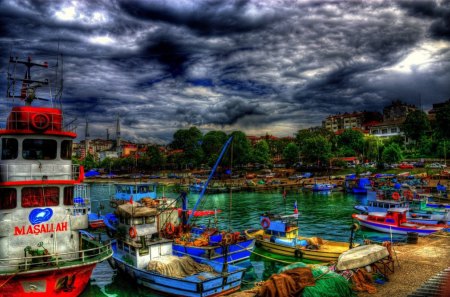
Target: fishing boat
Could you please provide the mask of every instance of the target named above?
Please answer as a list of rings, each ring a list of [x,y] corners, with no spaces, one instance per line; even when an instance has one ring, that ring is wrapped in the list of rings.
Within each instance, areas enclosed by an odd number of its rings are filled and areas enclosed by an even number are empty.
[[[191,256],[173,256],[172,241],[159,236],[159,230],[156,223],[157,219],[157,210],[138,203],[132,204],[123,204],[118,206],[116,212],[119,219],[118,236],[116,243],[113,247],[114,251],[113,258],[113,265],[130,276],[139,284],[166,295],[181,296],[221,296],[239,290],[245,268],[237,266],[211,261],[201,257]],[[224,248],[225,254],[228,249]]]
[[[365,215],[371,212],[386,212],[390,209],[401,208],[408,209],[407,216],[407,222],[435,225],[444,224],[448,223],[450,216],[449,212],[444,210],[445,211],[434,210],[426,207],[426,198],[423,198],[410,190],[405,190],[401,191],[397,190],[387,190],[383,191],[369,191],[367,195],[367,201],[366,205],[357,205],[353,207]]]
[[[369,178],[363,177],[357,178],[355,174],[354,176],[352,173],[352,175],[346,176],[345,183],[345,190],[347,193],[351,193],[357,195],[366,195],[367,193],[372,187],[371,180],[370,182]]]
[[[311,190],[314,192],[329,192],[335,188],[335,185],[331,184],[323,183],[316,183],[312,186]]]
[[[26,61],[11,57],[8,72],[7,98],[23,102],[25,106],[14,106],[6,121],[6,125],[0,129],[1,149],[0,172],[0,247],[0,295],[13,297],[26,296],[78,296],[85,288],[96,264],[112,256],[111,243],[101,243],[81,232],[88,227],[88,210],[74,201],[74,185],[81,183],[84,177],[84,171],[82,166],[71,164],[72,143],[76,136],[75,129],[64,121],[61,109],[53,107],[60,104],[60,97],[39,97],[42,89],[48,88],[50,81],[41,77],[31,79],[31,71],[32,67],[49,68],[48,63],[34,63],[30,57]],[[32,106],[36,100],[51,102],[51,107],[41,106]],[[26,77],[21,79],[16,76],[23,66]],[[61,94],[53,90],[52,94]],[[21,88],[16,90],[21,82]]]
[[[319,237],[303,237],[298,235],[299,228],[297,222],[298,218],[298,214],[284,215],[278,215],[269,213],[265,213],[260,217],[260,221],[262,229],[249,229],[244,231],[248,238],[256,238],[256,245],[269,252],[276,254],[298,258],[300,260],[305,259],[323,262],[329,262],[336,261],[341,254],[349,249],[353,244],[351,243],[326,240]]]
[[[408,222],[407,219],[407,208],[394,208],[392,209],[388,209],[387,212],[371,212],[366,215],[364,214],[353,214],[352,217],[358,221],[361,226],[381,232],[388,233],[402,234],[406,234],[410,232],[416,232],[420,236],[425,236],[443,229],[445,227],[438,225],[426,225]]]
[[[157,184],[148,183],[144,183],[138,182],[140,183],[119,183],[115,184],[115,191],[114,195],[110,199],[110,206],[115,209],[118,205],[126,203],[131,200],[136,202],[140,202],[142,198],[146,198],[157,199]]]
[[[218,211],[202,211],[196,210],[204,198],[205,192],[220,162],[232,141],[233,137],[230,137],[224,145],[212,169],[192,210],[187,209],[188,201],[186,193],[184,193],[180,196],[182,205],[180,215],[180,224],[177,226],[167,225],[164,230],[167,237],[174,238],[173,250],[175,255],[192,255],[202,257],[222,263],[234,263],[249,259],[255,244],[255,239],[248,238],[239,232],[232,232],[229,230],[219,230],[217,227],[217,215]],[[215,226],[199,226],[192,223],[194,218],[204,215],[214,214],[214,218]],[[219,243],[225,243],[226,253],[223,250],[224,246]]]

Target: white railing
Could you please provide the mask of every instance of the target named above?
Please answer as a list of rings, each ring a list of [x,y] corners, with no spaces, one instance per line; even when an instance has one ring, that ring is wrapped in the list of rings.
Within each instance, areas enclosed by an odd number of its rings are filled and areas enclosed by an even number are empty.
[[[104,260],[112,256],[113,250],[112,252],[111,242],[100,243],[93,240],[86,240],[98,245],[97,247],[85,249],[73,252],[63,253],[56,253],[44,255],[32,256],[28,256],[20,258],[14,258],[0,259],[0,273],[13,270],[16,271],[19,267],[19,271],[40,270],[54,269],[58,267],[76,266],[82,264],[96,263]]]
[[[21,181],[61,180],[78,180],[80,175],[80,171],[79,165],[67,164],[58,164],[54,163],[50,164],[42,164],[38,163],[28,164],[21,164],[14,163],[10,164],[0,164],[0,180],[4,182]]]

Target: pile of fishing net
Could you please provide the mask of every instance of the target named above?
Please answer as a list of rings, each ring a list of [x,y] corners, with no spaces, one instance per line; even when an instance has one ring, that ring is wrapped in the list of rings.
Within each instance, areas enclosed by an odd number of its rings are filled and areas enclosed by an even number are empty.
[[[173,277],[182,278],[203,272],[214,272],[214,270],[211,266],[204,264],[199,263],[195,261],[189,256],[180,257],[174,256],[165,256],[153,260],[148,263],[147,270],[156,272],[162,275]]]
[[[341,275],[330,270],[328,266],[323,266],[315,265],[310,267],[315,282],[315,286],[305,286],[302,292],[302,296],[307,297],[313,297],[317,296],[326,297],[349,297],[354,296],[353,292],[351,288],[351,284]],[[308,267],[303,263],[299,262],[297,263],[291,264],[280,269],[277,273],[282,273],[287,271],[293,269],[300,267]]]

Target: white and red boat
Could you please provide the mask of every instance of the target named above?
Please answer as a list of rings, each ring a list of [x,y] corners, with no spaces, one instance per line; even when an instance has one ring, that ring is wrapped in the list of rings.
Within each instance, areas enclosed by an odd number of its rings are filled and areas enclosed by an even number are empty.
[[[8,72],[8,82],[7,97],[11,102],[23,105],[13,107],[6,121],[6,126],[0,123],[0,296],[14,297],[19,296],[78,296],[85,288],[96,264],[112,256],[111,243],[101,243],[79,231],[88,228],[88,217],[86,209],[74,200],[74,186],[82,182],[84,175],[82,166],[71,164],[72,142],[77,134],[63,120],[62,110],[54,107],[60,104],[60,98],[51,98],[47,99],[38,97],[37,91],[50,86],[49,79],[31,79],[31,67],[48,68],[48,63],[40,64],[32,62],[30,57],[25,62],[11,57]],[[48,101],[47,106],[32,106],[36,100]],[[25,77],[19,79],[16,75],[22,67],[25,72]]]
[[[384,212],[370,212],[367,214],[353,214],[352,217],[359,221],[360,225],[367,228],[381,232],[387,233],[404,234],[411,232],[416,232],[420,236],[424,236],[442,230],[445,226],[435,225],[430,225],[407,222],[407,216],[408,208],[391,208]]]

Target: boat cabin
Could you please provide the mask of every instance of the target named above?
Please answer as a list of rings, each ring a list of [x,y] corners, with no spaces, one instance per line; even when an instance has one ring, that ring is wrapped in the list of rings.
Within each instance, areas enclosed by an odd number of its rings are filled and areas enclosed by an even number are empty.
[[[143,198],[147,198],[156,199],[157,197],[156,193],[157,189],[157,184],[139,183],[133,183],[131,184],[115,184],[116,190],[115,195],[115,199],[128,201],[131,197],[133,201],[139,202]]]
[[[141,269],[146,269],[148,262],[154,259],[166,255],[172,255],[172,241],[159,239],[159,231],[157,227],[157,212],[156,208],[150,208],[145,206],[141,206],[137,204],[124,204],[118,206],[115,213],[118,218],[119,224],[118,229],[119,237],[116,248],[123,253],[130,255],[127,258],[131,265]]]
[[[260,217],[260,221],[261,225],[265,232],[265,235],[283,237],[290,239],[297,238],[298,234],[298,214],[286,215],[277,215],[269,213],[265,213]]]
[[[369,221],[382,223],[394,226],[399,226],[403,224],[407,223],[407,213],[408,209],[404,208],[395,208],[393,209],[388,209],[386,213],[375,212],[369,213],[367,218]]]

